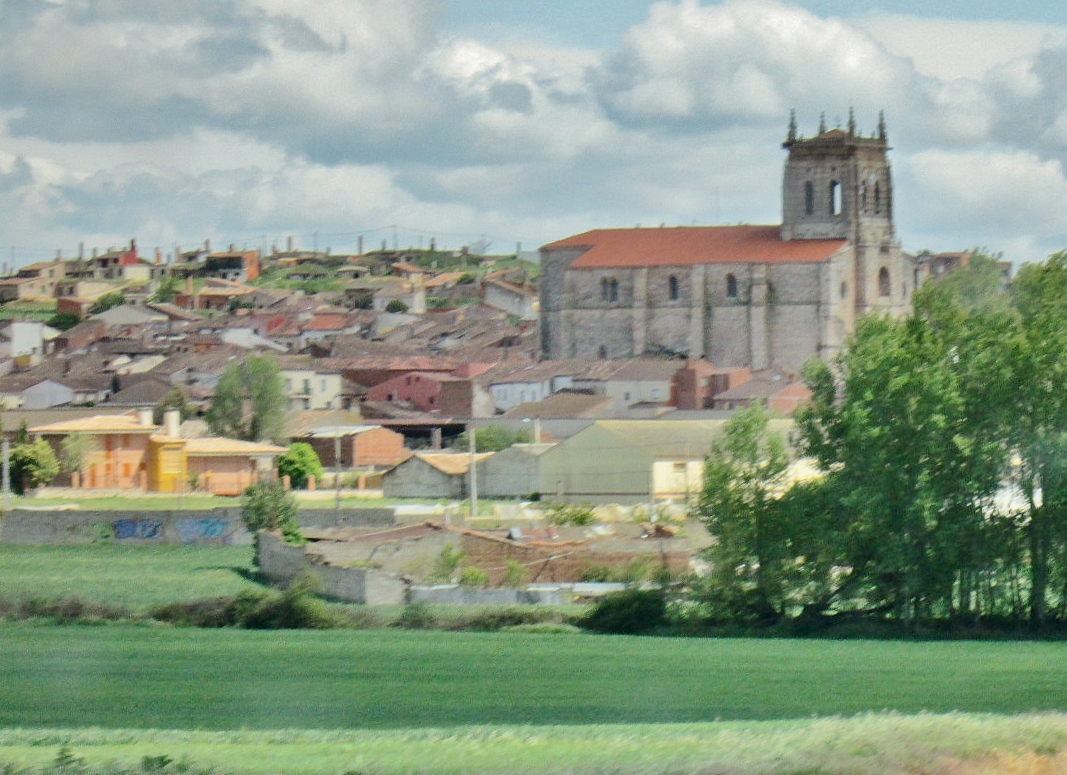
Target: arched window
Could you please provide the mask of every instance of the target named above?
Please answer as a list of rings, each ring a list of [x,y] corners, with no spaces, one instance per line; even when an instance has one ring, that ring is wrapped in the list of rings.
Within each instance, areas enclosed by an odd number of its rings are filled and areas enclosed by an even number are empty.
[[[618,289],[618,283],[617,279],[612,278],[609,284],[609,301],[613,302],[618,301],[619,296]]]
[[[881,203],[880,184],[876,182],[874,188],[874,213],[881,213]]]
[[[840,291],[840,297],[842,300],[846,298],[848,290],[846,282],[842,281],[840,285],[839,293]]]
[[[668,281],[668,292],[669,300],[674,301],[678,300],[679,296],[679,286],[678,277],[671,275]]]
[[[736,277],[732,273],[727,275],[726,280],[726,297],[730,299],[736,299],[738,295],[738,285]]]
[[[608,278],[602,278],[600,284],[600,290],[601,300],[606,302],[610,300],[610,284]]]
[[[815,198],[814,185],[810,180],[804,183],[805,209],[805,214],[810,216],[814,214],[815,204]]]
[[[832,181],[830,185],[830,215],[836,216],[841,214],[842,210],[842,189],[841,184],[837,181]]]
[[[891,286],[890,275],[886,267],[882,267],[879,272],[878,278],[879,294],[881,298],[889,297],[891,294]]]

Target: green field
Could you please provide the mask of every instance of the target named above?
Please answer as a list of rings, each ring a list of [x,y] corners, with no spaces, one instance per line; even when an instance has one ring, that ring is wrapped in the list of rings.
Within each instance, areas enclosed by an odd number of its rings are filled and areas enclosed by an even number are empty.
[[[126,608],[135,613],[143,613],[153,606],[172,601],[185,601],[234,594],[257,586],[245,576],[251,570],[252,547],[206,546],[126,546],[111,544],[84,546],[25,546],[0,544],[0,598],[15,601],[32,598],[49,599],[77,597],[90,602]]]
[[[939,642],[645,638],[565,634],[433,632],[395,630],[287,631],[203,630],[131,623],[68,627],[33,621],[0,623],[0,767],[12,774],[24,768],[55,775],[100,775],[151,771],[142,757],[165,757],[164,773],[267,775],[446,773],[497,773],[797,775],[1067,773],[1067,642]],[[134,547],[103,544],[83,547],[0,546],[0,598],[79,598],[141,612],[158,603],[233,594],[256,585],[248,579],[250,547]]]
[[[1009,714],[1067,709],[1067,643],[934,643],[720,639],[667,639],[581,635],[492,634],[394,631],[276,631],[204,630],[128,625],[71,628],[21,623],[0,626],[0,727],[77,727],[211,729],[388,729],[495,724],[557,725],[790,719],[891,710],[903,713],[954,711]]]

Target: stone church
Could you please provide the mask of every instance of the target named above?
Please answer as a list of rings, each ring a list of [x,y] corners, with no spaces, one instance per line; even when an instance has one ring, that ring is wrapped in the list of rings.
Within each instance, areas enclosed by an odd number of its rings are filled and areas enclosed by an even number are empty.
[[[827,129],[823,121],[815,138],[798,136],[795,115],[790,117],[782,191],[783,223],[779,225],[598,229],[563,239],[541,247],[542,358],[626,358],[645,354],[703,357],[717,365],[797,370],[810,356],[830,357],[841,348],[859,316],[869,312],[900,314],[908,312],[916,281],[915,259],[901,251],[893,224],[893,192],[884,117],[872,137],[858,134],[851,110],[847,128]]]

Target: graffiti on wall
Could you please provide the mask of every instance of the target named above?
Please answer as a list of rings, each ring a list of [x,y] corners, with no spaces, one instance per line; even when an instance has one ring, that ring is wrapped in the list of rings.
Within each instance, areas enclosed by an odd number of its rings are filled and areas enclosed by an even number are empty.
[[[234,531],[234,525],[230,520],[215,518],[203,518],[201,519],[182,519],[177,522],[177,532],[181,543],[221,542],[229,543]]]
[[[114,537],[119,540],[128,539],[137,539],[146,540],[159,539],[163,537],[163,525],[161,520],[155,519],[124,519],[113,521],[111,525]]]

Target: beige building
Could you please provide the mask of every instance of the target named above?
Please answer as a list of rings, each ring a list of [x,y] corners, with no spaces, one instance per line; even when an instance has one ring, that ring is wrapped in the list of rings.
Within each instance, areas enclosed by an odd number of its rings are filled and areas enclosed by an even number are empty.
[[[848,129],[820,127],[815,138],[799,137],[793,118],[783,147],[788,151],[782,186],[783,223],[779,226],[742,226],[600,229],[559,240],[541,248],[542,358],[626,358],[644,354],[703,357],[718,365],[797,370],[810,356],[831,357],[854,329],[857,316],[870,312],[904,313],[909,310],[916,283],[915,261],[900,250],[893,223],[893,193],[884,120],[874,136],[860,136],[850,113]]]

